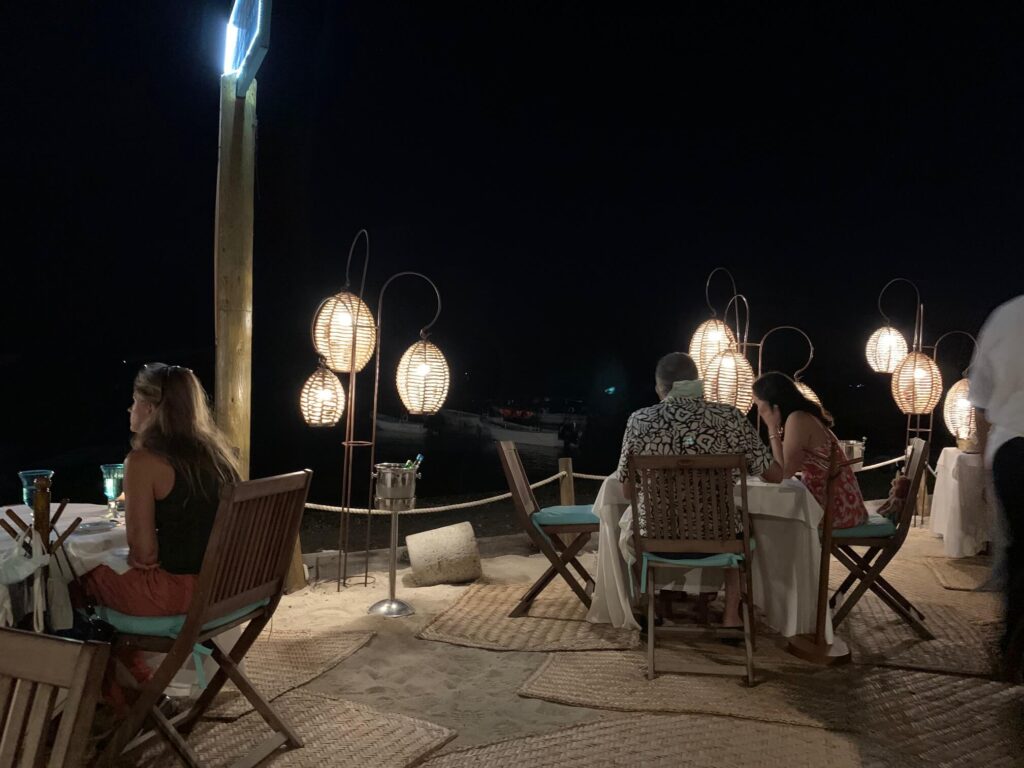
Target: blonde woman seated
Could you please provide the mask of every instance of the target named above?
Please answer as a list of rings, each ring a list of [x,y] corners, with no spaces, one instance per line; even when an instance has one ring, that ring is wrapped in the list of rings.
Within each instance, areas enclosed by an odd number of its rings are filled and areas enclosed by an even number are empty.
[[[847,458],[831,428],[833,422],[830,414],[821,407],[803,396],[789,377],[779,372],[769,372],[758,378],[752,386],[759,415],[768,427],[770,445],[774,459],[783,469],[782,475],[785,479],[802,472],[802,481],[824,510],[830,501],[834,528],[850,528],[865,524],[868,516],[859,485],[850,466],[841,467],[831,489],[831,499],[826,498],[830,463],[834,454],[840,462]],[[776,480],[766,476],[765,480]]]

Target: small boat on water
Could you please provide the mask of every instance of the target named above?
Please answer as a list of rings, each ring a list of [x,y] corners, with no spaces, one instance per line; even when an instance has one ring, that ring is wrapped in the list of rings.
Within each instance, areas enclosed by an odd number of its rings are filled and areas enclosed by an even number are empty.
[[[555,448],[561,448],[564,443],[557,430],[547,430],[536,427],[509,422],[493,417],[489,417],[483,422],[490,439],[497,441],[509,440],[521,444]]]

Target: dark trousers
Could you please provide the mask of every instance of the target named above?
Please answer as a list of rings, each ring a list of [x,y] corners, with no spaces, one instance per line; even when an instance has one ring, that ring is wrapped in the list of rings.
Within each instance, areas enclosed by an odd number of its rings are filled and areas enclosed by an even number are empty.
[[[993,480],[1003,513],[1008,524],[1009,538],[1006,555],[1007,576],[1006,581],[1005,610],[1006,626],[1002,642],[1003,651],[1007,650],[1013,632],[1019,626],[1024,633],[1024,438],[1015,438],[1003,444],[997,451],[993,460]]]

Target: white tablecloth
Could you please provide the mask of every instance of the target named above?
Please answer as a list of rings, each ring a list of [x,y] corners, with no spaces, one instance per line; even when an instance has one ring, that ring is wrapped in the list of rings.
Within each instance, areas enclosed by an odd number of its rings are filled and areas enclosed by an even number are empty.
[[[757,542],[753,557],[754,602],[762,611],[765,622],[785,636],[814,632],[818,597],[818,576],[821,552],[818,528],[824,512],[800,481],[790,479],[778,485],[748,477],[747,488],[752,528]],[[639,628],[632,614],[631,582],[632,572],[628,564],[633,561],[630,533],[632,514],[620,483],[612,476],[604,481],[595,501],[594,510],[600,520],[598,564],[592,603],[586,619],[594,623],[610,623],[616,627]],[[721,582],[721,569],[694,569],[687,574],[685,590],[717,589]],[[830,613],[826,629],[826,642],[833,643]]]
[[[936,480],[932,501],[930,520],[930,531],[943,538],[944,553],[949,557],[961,557],[972,556],[980,552],[991,538],[990,533],[994,515],[994,506],[987,501],[985,491],[986,478],[983,455],[965,453],[954,447],[946,447],[941,453],[936,468]]]

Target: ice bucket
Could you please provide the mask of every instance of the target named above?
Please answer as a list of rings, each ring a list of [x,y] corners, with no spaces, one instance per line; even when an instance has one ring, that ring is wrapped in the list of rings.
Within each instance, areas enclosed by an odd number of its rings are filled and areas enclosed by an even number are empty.
[[[861,461],[853,462],[850,466],[855,469],[863,464],[864,447],[866,442],[866,436],[860,440],[840,440],[839,442],[844,452],[847,461],[858,459]]]
[[[417,468],[407,468],[403,465],[398,463],[380,463],[375,465],[374,477],[376,481],[375,497],[381,500],[413,500],[415,496],[415,483],[418,476]],[[388,505],[380,508],[391,509]]]

